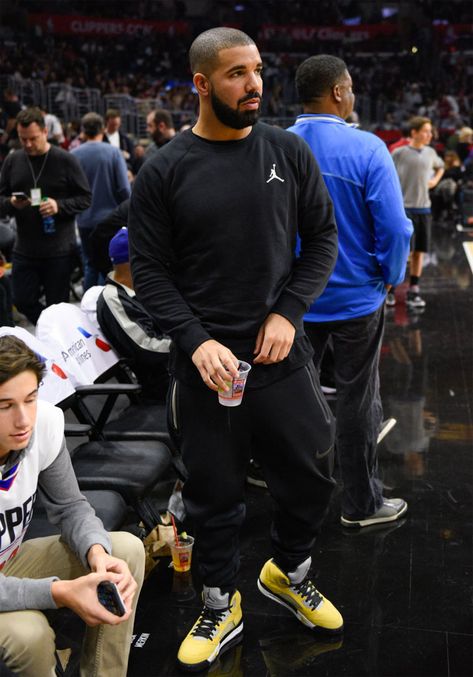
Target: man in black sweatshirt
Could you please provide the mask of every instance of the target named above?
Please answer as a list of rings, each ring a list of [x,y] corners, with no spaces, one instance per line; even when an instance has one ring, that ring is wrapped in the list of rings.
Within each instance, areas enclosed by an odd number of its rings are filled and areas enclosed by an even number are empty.
[[[271,535],[274,557],[263,566],[257,585],[263,594],[289,608],[305,625],[339,633],[344,620],[332,604],[317,591],[310,578],[311,549],[332,493],[333,420],[321,394],[318,378],[312,366],[310,344],[303,330],[303,315],[315,298],[321,294],[336,262],[337,237],[332,205],[319,170],[307,144],[293,134],[257,122],[262,93],[261,58],[253,40],[236,29],[218,28],[201,33],[190,48],[190,63],[201,109],[195,127],[177,136],[143,167],[135,182],[129,213],[130,254],[136,293],[162,330],[173,338],[171,415],[189,477],[184,487],[184,500],[194,531],[204,589],[202,613],[179,649],[178,660],[183,669],[194,670],[209,666],[223,649],[240,639],[243,625],[239,593],[236,588],[239,563],[238,535],[245,516],[244,490],[246,470],[253,445],[276,505]],[[218,403],[216,390],[237,373],[239,359],[253,364],[241,405],[229,410]],[[301,239],[301,257],[295,258],[296,235]]]
[[[69,300],[69,289],[73,256],[77,247],[75,232],[75,215],[88,208],[91,203],[91,194],[88,182],[78,162],[72,155],[60,148],[50,144],[47,139],[47,131],[41,111],[35,107],[20,112],[17,117],[18,135],[23,148],[7,156],[0,175],[0,216],[14,216],[17,223],[17,237],[12,260],[12,278],[14,302],[20,312],[24,313],[34,325],[45,306],[39,301],[44,292],[47,306]],[[54,220],[48,225],[43,222],[47,216]]]

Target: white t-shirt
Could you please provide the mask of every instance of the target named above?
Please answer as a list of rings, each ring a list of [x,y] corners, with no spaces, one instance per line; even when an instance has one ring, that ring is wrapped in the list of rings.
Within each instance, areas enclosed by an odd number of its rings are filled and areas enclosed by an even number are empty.
[[[106,133],[106,136],[108,140],[111,145],[117,148],[120,148],[120,141],[119,132],[117,131],[111,134]]]
[[[33,435],[30,444],[21,458],[7,473],[3,473],[0,482],[0,571],[8,560],[12,558],[22,543],[25,533],[33,515],[33,506],[36,494],[39,474],[50,465],[58,455],[62,447],[64,432],[64,414],[60,409],[45,401],[38,400],[37,419]]]

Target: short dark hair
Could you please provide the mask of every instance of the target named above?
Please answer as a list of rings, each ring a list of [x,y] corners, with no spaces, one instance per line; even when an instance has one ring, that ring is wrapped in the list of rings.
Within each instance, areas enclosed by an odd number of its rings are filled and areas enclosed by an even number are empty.
[[[221,50],[239,46],[255,45],[253,39],[243,32],[234,28],[224,27],[218,27],[205,31],[195,38],[189,50],[189,56],[190,66],[192,74],[200,72],[208,76],[214,69],[218,59],[218,55]]]
[[[110,108],[106,110],[105,115],[105,121],[107,121],[112,118],[120,117],[121,119],[121,113],[119,109],[111,108]]]
[[[409,130],[409,134],[412,130],[418,131],[426,124],[432,124],[431,119],[427,117],[421,116],[415,116],[410,118],[407,124]]]
[[[299,99],[303,103],[309,102],[327,95],[338,82],[348,69],[345,62],[341,59],[335,56],[322,54],[310,57],[300,64],[296,72],[296,87]]]
[[[15,336],[10,335],[0,337],[0,386],[14,377],[26,371],[31,371],[37,376],[38,385],[43,378],[46,370],[46,366],[35,353],[21,340]]]
[[[172,116],[170,112],[164,109],[155,109],[154,111],[150,111],[153,113],[153,121],[157,126],[160,122],[164,123],[167,128],[170,129],[174,128],[174,124]]]
[[[88,138],[92,138],[98,135],[103,131],[104,127],[104,122],[103,118],[99,114],[94,112],[91,112],[84,115],[81,120],[81,126],[84,133]]]
[[[16,122],[23,127],[27,127],[31,124],[36,123],[41,129],[45,129],[45,123],[43,114],[38,107],[29,107],[19,112],[16,117]]]

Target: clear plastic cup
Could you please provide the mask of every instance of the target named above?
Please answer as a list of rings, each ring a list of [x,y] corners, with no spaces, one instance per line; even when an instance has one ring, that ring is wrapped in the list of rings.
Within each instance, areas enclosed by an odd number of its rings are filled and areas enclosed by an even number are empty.
[[[240,360],[238,369],[239,371],[238,376],[234,377],[231,381],[226,382],[230,390],[226,391],[219,389],[218,394],[219,403],[228,407],[234,407],[240,405],[242,400],[248,374],[251,369],[251,365]]]
[[[186,572],[190,570],[192,558],[192,550],[194,542],[194,538],[190,536],[183,537],[179,536],[178,542],[174,541],[169,544],[171,551],[173,567],[176,572]]]

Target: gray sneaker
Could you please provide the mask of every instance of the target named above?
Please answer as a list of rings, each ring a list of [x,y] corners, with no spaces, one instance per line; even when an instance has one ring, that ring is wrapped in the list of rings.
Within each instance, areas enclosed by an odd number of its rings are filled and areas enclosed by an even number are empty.
[[[395,294],[391,292],[389,292],[386,297],[386,305],[389,307],[393,307],[396,305],[396,301]]]
[[[356,527],[358,528],[370,526],[377,524],[388,523],[398,520],[407,510],[408,504],[402,499],[397,498],[389,499],[383,498],[383,504],[379,510],[369,517],[358,519],[348,518],[341,515],[341,524],[345,527]]]

